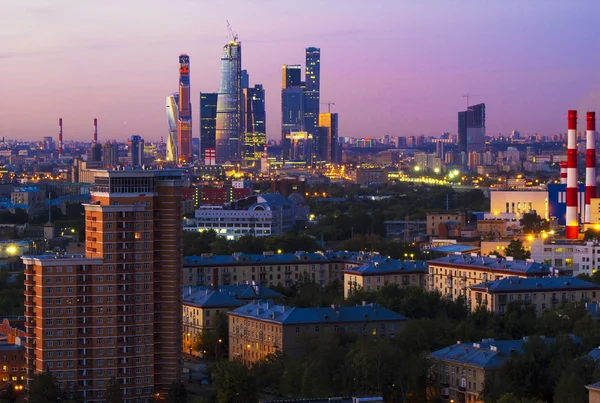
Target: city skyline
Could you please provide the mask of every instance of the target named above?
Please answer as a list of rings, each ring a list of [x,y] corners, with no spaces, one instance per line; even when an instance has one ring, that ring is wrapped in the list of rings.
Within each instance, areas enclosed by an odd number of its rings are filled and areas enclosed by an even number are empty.
[[[596,71],[600,56],[588,50],[594,33],[593,15],[600,11],[600,5],[589,2],[489,2],[485,4],[456,3],[450,7],[441,2],[383,2],[373,5],[356,1],[315,3],[323,12],[313,17],[316,29],[302,30],[307,11],[290,12],[290,5],[269,2],[270,9],[265,13],[231,4],[206,6],[206,2],[180,1],[187,11],[181,16],[180,7],[165,8],[157,1],[144,2],[144,20],[136,13],[141,2],[133,1],[118,8],[116,1],[99,5],[65,2],[31,1],[28,5],[12,4],[5,6],[7,21],[0,29],[4,49],[0,54],[0,88],[13,96],[0,109],[0,137],[37,141],[44,136],[57,136],[56,118],[64,118],[64,142],[91,137],[88,120],[96,117],[103,123],[99,141],[124,140],[136,133],[148,141],[167,140],[168,127],[164,118],[165,95],[173,92],[175,57],[184,50],[195,60],[191,75],[191,97],[196,100],[200,92],[216,92],[219,84],[219,54],[227,38],[225,19],[229,19],[244,45],[244,67],[253,76],[252,82],[263,83],[267,95],[267,138],[280,139],[280,85],[282,64],[304,64],[304,48],[320,47],[324,56],[321,65],[321,102],[336,102],[332,111],[341,114],[339,134],[345,137],[375,137],[383,135],[438,135],[445,131],[456,132],[456,113],[465,109],[464,93],[481,94],[470,102],[487,104],[487,135],[508,134],[514,128],[526,134],[536,131],[542,134],[565,132],[564,110],[576,108],[582,112],[600,108],[600,77]],[[341,22],[327,24],[329,11],[337,13]],[[171,18],[181,19],[177,25],[168,23]],[[194,108],[193,120],[198,118],[199,108]],[[112,26],[110,35],[106,34],[105,26]],[[193,138],[199,137],[199,129],[194,129]]]

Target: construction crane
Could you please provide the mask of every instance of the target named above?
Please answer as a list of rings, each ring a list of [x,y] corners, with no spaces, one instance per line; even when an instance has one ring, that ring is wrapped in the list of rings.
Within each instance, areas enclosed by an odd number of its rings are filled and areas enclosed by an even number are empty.
[[[328,113],[331,113],[331,105],[335,105],[335,103],[331,102],[324,102],[320,104],[325,105],[329,106],[328,107]]]
[[[226,21],[228,30],[230,35],[234,42],[238,42],[238,34],[232,29],[231,25],[227,19]]]
[[[472,97],[476,97],[481,95],[475,94],[463,94],[462,97],[466,98],[467,110],[469,106],[469,98]]]

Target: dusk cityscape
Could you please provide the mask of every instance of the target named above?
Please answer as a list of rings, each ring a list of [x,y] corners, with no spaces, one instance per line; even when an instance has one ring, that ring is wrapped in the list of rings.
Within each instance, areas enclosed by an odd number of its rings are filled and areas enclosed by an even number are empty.
[[[479,1],[307,1],[300,4],[270,1],[137,0],[92,2],[33,0],[2,5],[0,33],[0,209],[0,403],[144,403],[165,401],[171,403],[589,403],[600,402],[600,208],[596,113],[600,108],[600,53],[594,49],[600,4],[583,0]]]

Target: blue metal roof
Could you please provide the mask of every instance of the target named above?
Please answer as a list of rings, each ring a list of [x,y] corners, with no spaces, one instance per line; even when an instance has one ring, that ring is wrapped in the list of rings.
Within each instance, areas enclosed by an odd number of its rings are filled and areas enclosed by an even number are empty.
[[[444,245],[425,249],[430,251],[442,253],[457,253],[457,252],[461,253],[478,250],[481,248],[475,246],[469,245],[449,244],[451,245]]]
[[[384,259],[376,259],[355,267],[344,270],[345,273],[367,275],[403,274],[427,273],[428,271],[425,261],[409,261],[407,260],[403,261],[395,259],[386,258]]]
[[[213,291],[208,289],[200,290],[195,290],[190,295],[184,287],[183,294],[183,305],[192,305],[204,308],[215,307],[235,307],[243,305],[243,302],[230,295],[226,292],[221,290]]]
[[[469,270],[470,269],[491,270],[524,275],[537,276],[550,274],[550,267],[544,264],[536,262],[532,260],[510,260],[506,259],[481,256],[472,256],[460,254],[454,254],[431,260],[427,262],[430,266],[437,265],[448,267],[458,267]]]
[[[504,362],[514,354],[521,354],[523,351],[523,345],[526,340],[504,340],[484,339],[480,342],[476,343],[462,343],[460,341],[453,345],[434,352],[430,354],[430,358],[453,362],[488,369],[500,367]]]
[[[207,254],[200,256],[184,256],[184,266],[194,266],[241,265],[245,265],[254,263],[259,264],[262,262],[277,263],[283,264],[287,263],[296,264],[300,261],[313,261],[322,263],[328,260],[323,254],[319,253],[295,252],[297,253],[267,254],[248,254],[236,253],[232,255],[211,255]]]
[[[358,306],[348,307],[340,306],[313,308],[298,308],[281,305],[276,305],[271,301],[259,300],[248,304],[229,312],[230,315],[239,316],[247,318],[267,321],[282,324],[321,324],[351,322],[382,321],[405,321],[407,318],[379,305],[372,303]]]
[[[588,355],[591,358],[595,361],[598,362],[600,361],[600,347],[597,347],[589,352]]]
[[[596,382],[596,383],[588,385],[586,385],[586,388],[590,389],[599,390],[600,390],[600,382]]]
[[[473,290],[480,290],[493,293],[500,292],[550,291],[555,290],[563,291],[570,290],[600,290],[600,285],[589,282],[573,277],[566,276],[556,277],[526,278],[512,276],[503,279],[481,283],[470,287]]]
[[[239,300],[246,300],[266,298],[281,298],[283,295],[258,283],[246,284],[222,285],[219,286],[219,291],[223,292]],[[212,287],[200,286],[188,286],[183,288],[183,296],[189,295],[198,291],[211,291]]]

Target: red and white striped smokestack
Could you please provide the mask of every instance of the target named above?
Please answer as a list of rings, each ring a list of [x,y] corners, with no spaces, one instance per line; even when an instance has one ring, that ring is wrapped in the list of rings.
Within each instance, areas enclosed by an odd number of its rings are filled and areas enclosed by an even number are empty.
[[[97,118],[94,118],[94,134],[93,141],[96,142],[97,142],[98,136],[97,122]]]
[[[569,110],[568,112],[567,163],[567,175],[566,198],[566,239],[578,239],[579,223],[577,212],[578,200],[577,156],[577,110]]]
[[[63,131],[62,118],[59,118],[59,124],[58,143],[58,152],[59,156],[61,156],[63,152]]]
[[[567,183],[567,162],[561,162],[559,163],[560,167],[560,183],[566,185]]]
[[[585,223],[590,223],[591,217],[591,198],[597,198],[596,179],[596,137],[595,112],[587,112],[586,118],[587,122],[586,143],[586,161],[585,206],[584,215],[585,219]]]

